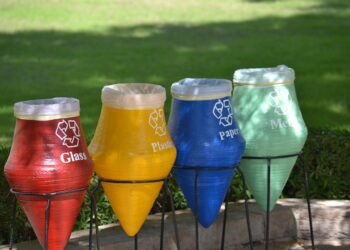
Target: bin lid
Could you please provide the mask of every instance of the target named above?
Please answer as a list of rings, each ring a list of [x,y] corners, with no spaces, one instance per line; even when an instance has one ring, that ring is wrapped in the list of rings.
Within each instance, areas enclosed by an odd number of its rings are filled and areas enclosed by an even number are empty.
[[[293,83],[295,78],[295,73],[293,69],[285,65],[279,65],[279,66],[268,68],[256,68],[240,69],[235,71],[233,75],[233,81],[234,85],[266,85],[266,86],[278,84],[284,84]]]
[[[225,97],[231,95],[232,87],[232,83],[230,80],[222,79],[200,78],[186,78],[172,84],[171,89],[172,96],[177,99],[188,100],[198,100],[215,99]]]
[[[108,106],[118,109],[144,109],[158,107],[163,106],[166,99],[166,93],[165,88],[159,85],[147,83],[120,83],[104,86],[102,90],[102,103]]]
[[[80,107],[79,100],[74,98],[64,97],[55,97],[57,98],[43,99],[38,99],[18,102],[14,104],[14,113],[16,117],[20,119],[31,120],[49,120],[61,118],[65,118],[79,116]]]

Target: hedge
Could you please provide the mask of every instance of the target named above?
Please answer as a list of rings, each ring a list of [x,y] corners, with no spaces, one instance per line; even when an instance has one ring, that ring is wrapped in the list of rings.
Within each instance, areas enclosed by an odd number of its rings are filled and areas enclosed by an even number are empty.
[[[309,134],[304,150],[303,158],[309,170],[309,174],[310,194],[312,198],[321,199],[350,199],[350,186],[349,182],[350,178],[350,131],[338,131],[322,129],[312,129]],[[4,244],[8,243],[10,229],[12,201],[13,197],[9,192],[9,187],[2,173],[0,179],[0,244]],[[299,159],[285,188],[282,196],[286,198],[291,197],[302,198],[304,195],[303,168]],[[15,229],[15,238],[17,242],[36,238],[21,209],[17,206],[17,217]],[[98,217],[100,224],[108,224],[116,221],[116,218],[103,192],[99,191],[96,196],[98,208]],[[86,197],[79,216],[75,225],[75,230],[88,228],[89,224],[89,201]],[[187,207],[186,202],[182,193],[173,179],[170,179],[170,185],[175,203],[176,209],[182,209]],[[230,200],[243,199],[243,185],[240,177],[237,173],[230,188]],[[4,166],[9,153],[9,148],[0,148],[0,166]],[[152,212],[159,212],[165,195],[161,194],[154,206]],[[91,182],[93,188],[96,184],[96,180],[94,177]],[[165,202],[168,211],[170,207],[168,201]]]

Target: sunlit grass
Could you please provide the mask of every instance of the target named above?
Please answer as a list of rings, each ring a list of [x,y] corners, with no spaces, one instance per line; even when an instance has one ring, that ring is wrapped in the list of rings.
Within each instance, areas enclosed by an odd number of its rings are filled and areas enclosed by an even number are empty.
[[[312,0],[304,1],[300,0],[288,1],[261,1],[239,0],[234,1],[188,0],[184,1],[172,0],[168,1],[158,0],[141,0],[93,1],[58,1],[52,0],[46,1],[34,0],[36,1],[2,0],[0,11],[1,15],[0,23],[3,31],[35,30],[52,29],[61,30],[102,32],[110,27],[115,25],[124,26],[146,24],[201,24],[206,22],[247,21],[271,16],[280,17],[289,17],[315,11],[320,4],[319,0]]]

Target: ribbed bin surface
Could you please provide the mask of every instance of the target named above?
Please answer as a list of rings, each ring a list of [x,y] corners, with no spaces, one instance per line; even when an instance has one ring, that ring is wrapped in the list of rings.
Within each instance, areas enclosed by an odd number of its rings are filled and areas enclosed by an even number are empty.
[[[14,191],[25,193],[41,194],[82,189],[87,187],[92,174],[92,162],[89,157],[79,118],[79,101],[71,98],[52,98],[54,99],[35,100],[15,104],[15,114],[17,118],[15,131],[10,155],[4,169],[5,175]],[[52,196],[48,224],[48,249],[64,249],[68,241],[76,219],[83,201],[85,191],[57,196]],[[40,243],[44,248],[45,234],[45,208],[47,204],[46,198],[35,196],[24,196],[18,195],[17,198],[36,234]]]
[[[198,219],[202,226],[208,227],[213,223],[216,218],[235,171],[234,167],[239,161],[244,150],[244,140],[241,135],[232,112],[231,95],[232,86],[230,81],[217,79],[185,79],[172,85],[172,93],[173,97],[171,114],[169,120],[169,130],[177,149],[177,155],[174,172],[176,180],[180,186],[192,210],[198,217]],[[198,171],[198,180],[197,185],[198,203],[197,212],[195,206],[195,171]],[[219,170],[223,167],[233,167],[229,169]],[[193,167],[197,167],[201,170],[192,170]],[[203,168],[209,168],[212,170],[203,170]],[[181,166],[183,169],[176,168]]]
[[[279,66],[275,68],[245,69],[236,71],[234,75],[234,81],[233,102],[236,109],[236,113],[237,121],[241,129],[246,142],[246,148],[244,156],[278,156],[299,153],[302,149],[307,136],[307,129],[303,120],[298,104],[294,83],[294,70],[285,66]],[[247,185],[251,190],[258,204],[267,211],[267,160],[250,160],[242,159],[240,166],[246,179]],[[271,161],[271,183],[270,210],[272,210],[284,187],[295,164],[297,157],[290,157],[292,158],[276,159]]]
[[[162,179],[167,177],[175,160],[176,150],[168,133],[164,117],[163,107],[165,99],[165,89],[159,85],[147,84],[117,84],[103,87],[102,98],[103,104],[100,117],[94,137],[89,147],[94,162],[97,175],[102,179],[130,181],[142,181]],[[155,200],[158,196],[163,183],[162,181],[149,183],[112,183],[102,182],[103,188],[116,215],[126,233],[130,236],[134,236],[139,231],[151,209]]]

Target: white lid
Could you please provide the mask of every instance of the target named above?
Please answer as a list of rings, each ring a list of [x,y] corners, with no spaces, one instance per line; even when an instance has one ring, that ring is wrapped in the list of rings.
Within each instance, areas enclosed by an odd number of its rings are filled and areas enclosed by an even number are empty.
[[[260,68],[240,69],[235,71],[233,77],[233,81],[235,85],[247,85],[252,84],[261,85],[265,85],[284,84],[293,83],[295,78],[295,73],[293,69],[288,67],[284,65],[280,65],[273,68]]]
[[[31,100],[20,102],[14,104],[14,113],[16,117],[20,119],[31,120],[49,120],[79,116],[80,107],[79,100],[74,98],[60,97],[48,99],[41,99]]]
[[[102,92],[102,103],[106,105],[114,108],[123,109],[145,109],[150,108],[159,107],[163,106],[166,99],[166,93],[165,88],[159,85],[152,84],[146,83],[132,83],[126,84],[121,83],[117,84],[109,85],[103,87]]]
[[[200,100],[215,99],[220,98],[231,95],[232,87],[232,83],[230,80],[222,79],[198,78],[186,78],[172,84],[171,89],[172,96],[175,98],[185,100]]]

